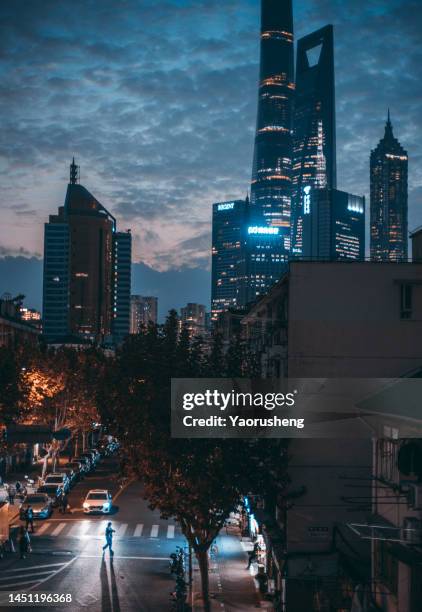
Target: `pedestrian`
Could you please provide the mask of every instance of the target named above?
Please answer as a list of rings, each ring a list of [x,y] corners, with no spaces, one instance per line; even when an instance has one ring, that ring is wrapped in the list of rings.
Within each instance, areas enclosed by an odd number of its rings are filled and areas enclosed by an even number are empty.
[[[260,549],[259,544],[256,542],[254,545],[254,546],[253,550],[248,552],[249,558],[248,564],[246,569],[248,569],[249,570],[252,563],[258,560],[258,553]]]
[[[28,530],[29,525],[31,528],[31,533],[34,533],[34,527],[33,520],[34,516],[32,507],[33,506],[29,505],[26,510],[25,513],[25,518],[26,524],[25,529]]]
[[[30,553],[30,538],[28,533],[26,529],[22,526],[20,528],[19,535],[19,539],[18,543],[19,545],[20,557],[21,559],[25,559],[29,551]]]
[[[109,521],[106,529],[105,532],[106,543],[103,547],[103,555],[104,555],[107,548],[109,548],[110,552],[110,557],[113,557],[114,553],[112,549],[112,545],[113,533],[115,533],[115,531],[112,527],[112,523],[110,522]]]
[[[12,505],[14,505],[14,500],[16,492],[14,485],[10,484],[8,490],[9,503]]]
[[[21,485],[20,481],[17,481],[15,487],[17,496],[18,494],[18,497],[21,491]]]
[[[61,511],[64,515],[66,513],[68,504],[68,498],[66,493],[63,493],[63,495],[61,499]]]

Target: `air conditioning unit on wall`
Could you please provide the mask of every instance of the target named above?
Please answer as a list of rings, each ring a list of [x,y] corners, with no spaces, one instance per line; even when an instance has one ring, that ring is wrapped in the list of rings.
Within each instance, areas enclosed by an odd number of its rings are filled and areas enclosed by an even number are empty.
[[[420,484],[410,483],[406,486],[408,486],[408,492],[407,497],[408,503],[408,507],[414,510],[422,510],[422,485]]]
[[[409,544],[420,545],[422,541],[422,521],[412,517],[407,517],[403,519],[401,539],[405,541]]]

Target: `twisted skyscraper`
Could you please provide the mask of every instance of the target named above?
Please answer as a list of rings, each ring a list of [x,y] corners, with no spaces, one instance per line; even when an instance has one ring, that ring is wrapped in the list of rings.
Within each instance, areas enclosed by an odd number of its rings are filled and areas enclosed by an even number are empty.
[[[292,164],[292,116],[294,89],[294,60],[292,0],[262,0],[261,9],[261,49],[259,91],[257,121],[249,212],[249,225],[246,238],[246,277],[244,302],[251,301],[266,290],[279,279],[290,249],[290,231]]]

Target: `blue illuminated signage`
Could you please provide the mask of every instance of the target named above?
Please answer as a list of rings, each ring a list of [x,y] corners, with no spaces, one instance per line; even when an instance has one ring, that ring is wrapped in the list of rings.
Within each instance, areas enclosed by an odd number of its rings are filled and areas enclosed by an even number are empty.
[[[234,202],[230,202],[228,203],[222,203],[218,205],[217,210],[220,211],[230,210],[234,209],[235,204]]]
[[[353,194],[348,194],[348,204],[347,209],[352,212],[357,212],[355,213],[363,214],[364,212],[364,201],[362,197],[351,195]]]
[[[309,186],[305,186],[303,190],[304,194],[304,214],[310,214],[311,206],[311,195],[310,197],[311,187]]]
[[[251,226],[249,227],[248,228],[248,234],[251,235],[278,235],[279,233],[279,229],[278,227],[260,226]]]

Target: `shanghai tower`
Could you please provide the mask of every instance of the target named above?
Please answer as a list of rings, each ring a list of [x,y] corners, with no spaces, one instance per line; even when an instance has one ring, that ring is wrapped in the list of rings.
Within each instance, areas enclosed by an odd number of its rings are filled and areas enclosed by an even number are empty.
[[[292,0],[261,0],[261,34],[259,90],[257,120],[249,213],[249,229],[258,230],[250,232],[246,238],[246,289],[244,301],[248,302],[265,291],[280,278],[290,249],[291,178],[292,166],[292,114],[294,91],[294,60]]]

